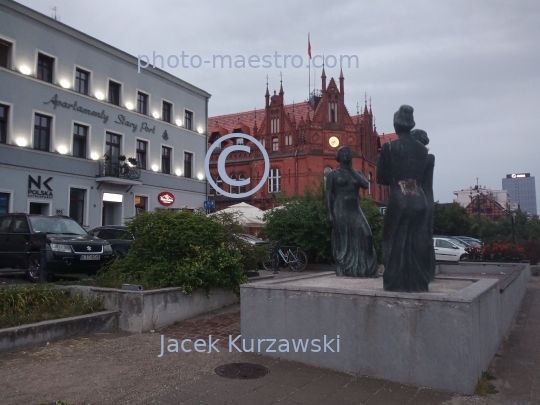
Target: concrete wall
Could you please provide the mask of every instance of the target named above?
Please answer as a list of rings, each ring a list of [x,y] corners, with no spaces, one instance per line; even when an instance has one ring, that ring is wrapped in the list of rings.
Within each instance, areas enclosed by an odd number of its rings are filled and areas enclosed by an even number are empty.
[[[241,331],[249,346],[250,339],[322,339],[325,334],[330,339],[340,336],[340,352],[266,353],[267,341],[261,344],[262,354],[339,370],[382,378],[404,383],[468,394],[473,394],[477,382],[492,360],[524,294],[528,267],[519,265],[520,274],[501,295],[498,278],[481,278],[469,286],[449,295],[410,294],[381,292],[373,293],[351,290],[333,291],[294,286],[282,280],[277,280],[241,286]]]
[[[0,352],[17,350],[56,340],[71,338],[78,336],[113,330],[117,328],[117,311],[103,311],[103,312],[36,323],[9,328],[0,329]]]
[[[211,294],[208,298],[203,290],[198,290],[189,295],[182,293],[182,288],[172,288],[144,291],[132,291],[82,286],[67,287],[72,295],[81,294],[86,298],[101,296],[104,300],[104,309],[120,311],[118,327],[124,330],[141,333],[167,326],[175,322],[184,320],[238,302],[238,297],[231,291],[218,288],[211,289]]]

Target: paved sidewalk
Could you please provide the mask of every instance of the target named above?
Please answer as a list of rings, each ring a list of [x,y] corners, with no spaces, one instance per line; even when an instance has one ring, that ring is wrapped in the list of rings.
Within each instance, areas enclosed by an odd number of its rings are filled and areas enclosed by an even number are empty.
[[[533,277],[527,288],[527,292],[513,326],[509,337],[501,347],[492,366],[492,372],[497,379],[492,382],[499,391],[498,395],[465,397],[363,376],[356,376],[282,360],[276,360],[258,355],[241,354],[241,361],[265,365],[270,371],[269,375],[257,380],[231,380],[208,373],[203,374],[202,381],[195,386],[187,384],[172,392],[152,400],[149,404],[167,405],[186,404],[320,404],[412,405],[437,404],[459,405],[463,404],[540,405],[540,278]],[[240,333],[239,313],[232,310],[224,315],[207,315],[186,321],[162,332],[167,336],[179,339],[184,338],[205,336],[214,333],[225,341],[230,333],[235,336]]]
[[[465,397],[391,382],[369,377],[352,375],[247,353],[229,353],[227,349],[217,353],[166,353],[159,358],[161,334],[168,338],[185,339],[211,336],[226,344],[229,335],[240,334],[239,306],[235,305],[176,324],[153,333],[137,334],[115,332],[62,341],[30,350],[0,354],[0,404],[5,405],[34,405],[61,400],[71,404],[148,404],[165,405],[188,404],[281,404],[290,405],[309,404],[424,405],[540,405],[540,277],[533,277],[508,340],[502,346],[492,368],[497,379],[493,381],[500,393],[486,397]],[[270,374],[255,380],[232,380],[217,376],[213,371],[217,366],[233,362],[250,362],[264,365],[270,369]]]
[[[369,377],[353,375],[321,368],[314,367],[295,362],[274,359],[254,354],[241,353],[234,362],[243,362],[261,364],[269,369],[269,374],[259,379],[247,380],[233,380],[217,376],[212,370],[204,371],[200,374],[201,379],[194,383],[186,383],[171,392],[153,399],[147,404],[165,405],[190,404],[255,404],[259,405],[270,404],[336,404],[343,405],[356,404],[379,405],[429,405],[442,404],[453,397],[451,393],[439,392],[423,388],[414,387]],[[190,339],[210,336],[221,339],[217,346],[219,349],[228,350],[227,344],[229,335],[236,336],[240,334],[240,314],[239,305],[224,311],[203,315],[159,331],[167,338],[178,339]]]

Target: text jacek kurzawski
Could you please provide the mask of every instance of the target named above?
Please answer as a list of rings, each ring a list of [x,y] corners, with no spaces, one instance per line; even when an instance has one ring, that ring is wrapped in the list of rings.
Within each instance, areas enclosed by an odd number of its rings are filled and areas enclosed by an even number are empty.
[[[234,336],[229,334],[228,343],[228,348],[229,352],[249,352],[266,353],[311,352],[315,353],[322,352],[330,352],[334,353],[340,351],[339,335],[331,339],[325,335],[321,339],[317,338],[311,339],[276,339],[272,338],[258,339],[241,339],[241,335]],[[213,339],[211,334],[207,339],[185,339],[181,340],[175,339],[166,339],[164,335],[161,335],[161,350],[158,357],[162,357],[165,352],[174,353],[183,352],[188,353],[192,351],[202,353],[220,352],[216,345],[221,339]]]

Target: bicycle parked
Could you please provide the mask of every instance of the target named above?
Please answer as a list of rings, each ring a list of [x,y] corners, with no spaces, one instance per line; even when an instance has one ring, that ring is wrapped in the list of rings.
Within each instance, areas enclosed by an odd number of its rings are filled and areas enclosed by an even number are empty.
[[[304,270],[307,265],[307,254],[301,249],[294,246],[280,246],[276,244],[271,247],[268,259],[262,264],[266,270],[275,270],[279,265],[281,260],[285,265],[289,265],[293,271],[300,272]]]

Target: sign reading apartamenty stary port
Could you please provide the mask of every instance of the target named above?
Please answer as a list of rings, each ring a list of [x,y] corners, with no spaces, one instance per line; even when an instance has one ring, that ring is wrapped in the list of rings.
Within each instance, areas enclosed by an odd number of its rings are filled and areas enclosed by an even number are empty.
[[[213,188],[219,193],[231,198],[245,198],[257,192],[265,183],[269,175],[270,167],[269,156],[262,144],[256,139],[249,135],[241,133],[232,133],[219,138],[211,145],[206,154],[204,166],[207,179]],[[265,163],[263,175],[259,183],[252,189],[244,193],[233,194],[221,189],[215,182],[210,172],[210,158],[214,149],[220,145],[224,141],[231,138],[242,138],[250,141],[261,150]],[[228,155],[233,152],[239,151],[250,152],[250,147],[243,145],[233,145],[226,148],[219,156],[217,165],[219,175],[223,182],[235,187],[245,186],[250,183],[250,178],[242,180],[232,180],[227,174],[225,168],[225,162]]]

